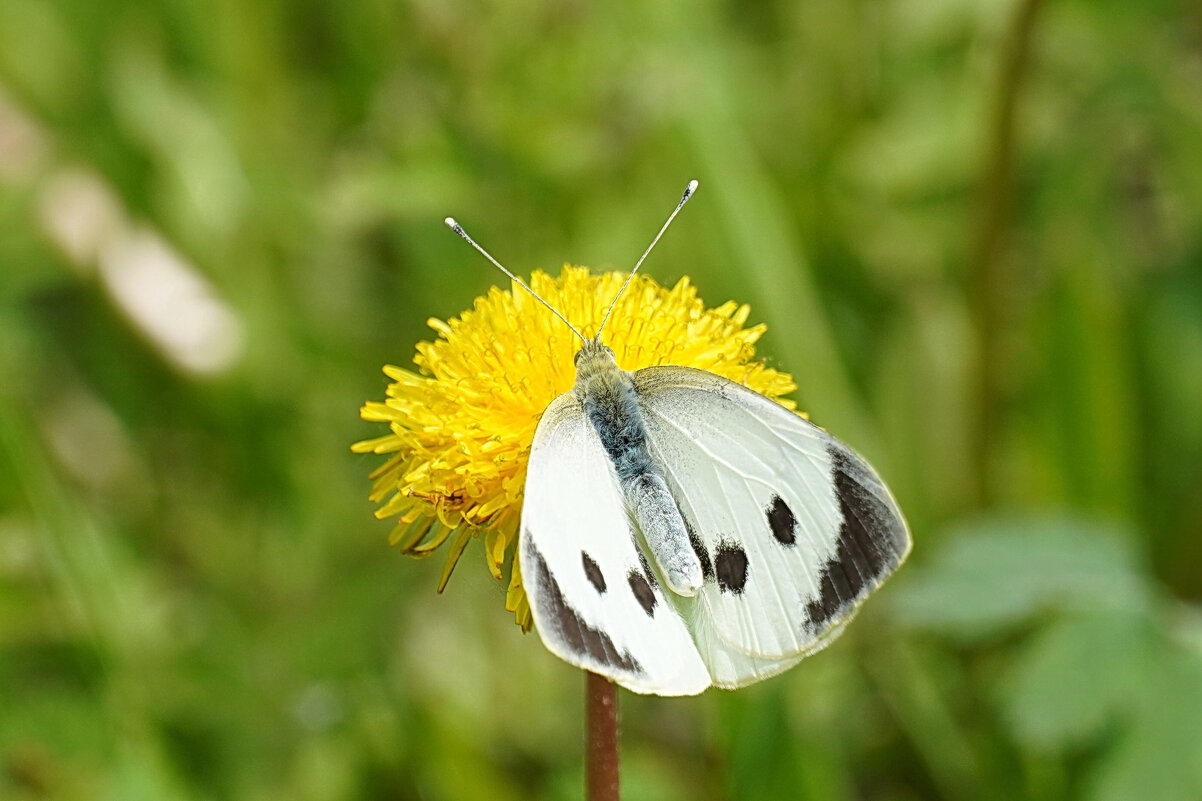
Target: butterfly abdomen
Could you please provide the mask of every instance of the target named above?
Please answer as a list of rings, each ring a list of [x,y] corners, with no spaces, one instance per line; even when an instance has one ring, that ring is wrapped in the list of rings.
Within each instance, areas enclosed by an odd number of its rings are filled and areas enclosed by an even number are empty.
[[[577,356],[577,381],[574,391],[611,462],[628,509],[669,587],[679,595],[694,596],[701,587],[704,579],[701,564],[690,542],[684,521],[664,478],[652,459],[646,444],[646,427],[631,375],[617,367],[612,351],[598,343],[588,343]]]

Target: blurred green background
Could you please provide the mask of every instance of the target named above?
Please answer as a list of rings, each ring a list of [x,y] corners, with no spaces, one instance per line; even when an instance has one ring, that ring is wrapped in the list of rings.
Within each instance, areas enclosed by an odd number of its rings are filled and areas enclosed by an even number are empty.
[[[0,4],[0,797],[7,799],[569,799],[582,795],[582,677],[515,628],[478,549],[469,550],[443,596],[434,593],[441,562],[413,562],[390,549],[365,493],[378,457],[351,455],[348,444],[383,432],[357,419],[362,401],[383,398],[382,363],[407,364],[430,316],[454,316],[499,277],[441,225],[449,213],[518,273],[576,263],[628,269],[691,177],[702,188],[646,266],[663,283],[688,273],[711,305],[737,298],[770,327],[760,352],[797,378],[799,405],[875,462],[907,512],[917,543],[909,563],[834,646],[783,676],[745,690],[670,701],[623,694],[624,788],[629,799],[1198,799],[1202,793],[1202,6],[1194,1],[923,0],[731,3],[585,2],[7,0]]]

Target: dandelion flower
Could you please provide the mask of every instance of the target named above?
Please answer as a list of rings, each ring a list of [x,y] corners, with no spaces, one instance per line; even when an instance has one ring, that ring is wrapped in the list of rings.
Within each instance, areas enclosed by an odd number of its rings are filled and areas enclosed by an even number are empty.
[[[532,621],[515,552],[529,449],[541,414],[554,398],[572,388],[576,376],[572,361],[580,342],[558,317],[516,285],[508,291],[494,288],[456,319],[428,321],[438,335],[433,342],[419,342],[414,360],[417,372],[389,365],[383,371],[391,379],[386,400],[367,402],[360,411],[364,420],[389,424],[389,434],[352,445],[356,453],[390,454],[389,459],[372,473],[371,500],[379,504],[376,517],[398,520],[389,540],[407,554],[425,558],[450,541],[438,589],[441,593],[461,555],[473,539],[482,537],[487,568],[499,580],[510,565],[506,607],[525,630]],[[754,344],[766,330],[764,325],[745,327],[750,307],[732,302],[707,310],[686,276],[670,289],[638,274],[615,307],[603,339],[625,371],[668,364],[704,369],[741,383],[792,408],[782,397],[796,389],[791,377],[754,359]],[[586,267],[565,266],[558,278],[535,271],[529,284],[588,337],[593,335],[626,277],[623,273],[591,274]]]

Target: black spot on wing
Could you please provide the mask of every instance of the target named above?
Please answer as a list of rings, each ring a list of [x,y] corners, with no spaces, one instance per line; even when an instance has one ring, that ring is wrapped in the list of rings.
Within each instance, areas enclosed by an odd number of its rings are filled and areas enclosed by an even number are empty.
[[[842,520],[835,553],[825,564],[821,573],[820,596],[808,604],[806,610],[811,631],[819,631],[853,605],[859,597],[872,589],[897,564],[899,552],[893,541],[901,525],[890,506],[867,488],[855,476],[864,474],[864,470],[852,461],[855,457],[841,448],[832,447],[827,450],[833,465],[832,478],[839,501]]]
[[[611,639],[606,633],[589,625],[574,608],[566,602],[559,584],[549,569],[544,558],[538,550],[528,544],[527,551],[533,557],[534,591],[538,593],[539,604],[547,613],[544,620],[540,620],[538,624],[551,626],[569,648],[581,657],[587,657],[598,663],[638,674],[643,673],[643,668],[629,652],[618,652]]]
[[[703,579],[708,580],[714,578],[714,568],[709,553],[699,535],[697,534],[688,518],[682,515],[691,546],[700,563],[703,575]]]
[[[631,570],[627,575],[628,583],[635,598],[648,617],[653,617],[655,608],[657,604],[657,600],[653,590],[645,575],[635,570]]]
[[[604,594],[607,588],[605,579],[599,566],[586,552],[582,550],[581,554],[584,571],[587,578],[599,594]]]
[[[658,581],[655,574],[652,570],[645,554],[641,548],[637,549],[638,556],[643,573],[650,587],[654,589],[658,589]]]
[[[774,537],[781,545],[794,546],[796,541],[796,519],[792,511],[779,495],[773,495],[771,502],[765,511],[768,522]]]
[[[728,542],[720,542],[715,553],[714,563],[716,575],[720,590],[736,594],[742,594],[746,583],[748,574],[748,559],[745,551],[739,545]]]

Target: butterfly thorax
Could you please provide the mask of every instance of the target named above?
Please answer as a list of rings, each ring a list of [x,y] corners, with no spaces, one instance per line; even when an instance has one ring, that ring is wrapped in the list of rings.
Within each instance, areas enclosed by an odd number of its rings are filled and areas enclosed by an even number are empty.
[[[659,467],[654,462],[646,444],[646,425],[632,374],[618,367],[613,351],[596,340],[587,341],[576,356],[577,379],[573,390],[610,460],[630,513],[643,536],[670,588],[679,595],[693,596],[700,587],[703,579],[701,565],[692,548],[685,524]]]
[[[592,339],[576,354],[577,377],[573,392],[580,401],[613,464],[620,482],[625,483],[653,469],[645,444],[646,431],[631,375],[618,367],[612,350]]]

